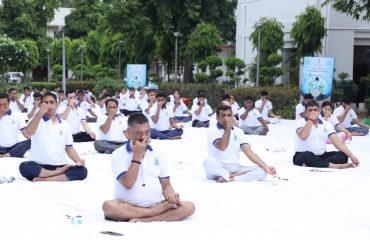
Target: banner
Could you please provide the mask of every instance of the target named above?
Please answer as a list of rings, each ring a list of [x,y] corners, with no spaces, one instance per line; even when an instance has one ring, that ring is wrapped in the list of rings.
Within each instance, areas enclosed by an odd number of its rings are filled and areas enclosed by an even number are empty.
[[[126,79],[127,88],[131,88],[132,87],[136,89],[137,89],[140,87],[145,87],[146,85],[146,65],[144,64],[127,64],[127,74]]]
[[[312,57],[304,57],[304,62],[301,85],[300,88],[302,95],[311,94],[314,98],[314,99],[319,101],[327,98],[331,96],[332,91],[332,87],[334,68],[334,64],[335,62],[334,58]]]

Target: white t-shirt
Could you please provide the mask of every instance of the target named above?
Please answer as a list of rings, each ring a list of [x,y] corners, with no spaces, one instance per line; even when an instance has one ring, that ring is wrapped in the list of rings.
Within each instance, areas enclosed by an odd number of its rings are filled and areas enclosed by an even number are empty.
[[[69,113],[66,120],[68,123],[70,125],[72,134],[76,134],[76,133],[80,132],[81,122],[82,120],[86,120],[86,115],[84,110],[80,107],[75,107],[74,109],[70,109]],[[57,112],[57,114],[62,114],[66,109],[65,107],[63,111],[63,109],[59,109],[57,110],[62,110],[61,112]]]
[[[17,103],[17,101],[14,101],[10,100],[9,105],[9,109],[13,110],[11,111],[21,112],[23,111],[19,108],[19,107]],[[24,104],[22,100],[20,98],[19,100],[21,104]]]
[[[234,100],[233,104],[231,105],[232,111],[232,113],[235,117],[236,113],[237,115],[240,108],[237,102]]]
[[[173,118],[174,118],[174,114],[171,108],[167,106],[163,108],[161,108],[158,119],[157,123],[154,123],[154,128],[159,131],[166,131],[171,129],[170,123],[170,119]],[[151,118],[156,115],[157,109],[157,105],[151,108],[150,113]]]
[[[87,111],[91,109],[91,105],[85,100],[84,100],[80,103],[79,107],[83,109],[85,113],[86,115],[87,113]]]
[[[135,111],[139,110],[140,101],[135,97],[133,97],[127,96],[124,101],[124,109],[128,110],[129,111]]]
[[[273,107],[271,101],[267,101],[262,110],[261,115],[264,120],[268,120],[268,114],[271,109],[273,109]],[[255,102],[255,108],[260,108],[262,105],[262,100],[260,99]]]
[[[295,113],[296,117],[295,119],[297,120],[302,118],[300,114],[303,112],[305,112],[305,106],[301,103],[300,103],[296,106],[296,110]]]
[[[0,147],[5,147],[5,148],[14,146],[15,144],[19,142],[18,134],[18,130],[22,130],[26,127],[26,123],[19,112],[13,111],[9,108],[7,112],[3,117],[0,118],[0,130],[1,134],[0,139]]]
[[[184,114],[184,112],[188,111],[188,108],[187,107],[182,100],[180,100],[180,104],[178,105],[173,113],[174,113],[174,116],[179,117],[183,116]],[[169,108],[173,111],[175,104],[174,102],[171,102],[169,106]]]
[[[239,111],[239,125],[242,126],[246,126],[251,127],[260,126],[262,125],[260,121],[258,119],[262,117],[260,113],[257,109],[253,108],[250,110],[246,118],[247,119],[242,120],[241,117],[241,115],[245,113],[246,110],[243,106]]]
[[[336,118],[338,117],[336,117],[331,114],[328,118],[327,120],[325,120],[325,119],[322,115],[322,114],[319,115],[319,119],[321,119],[323,121],[327,121],[327,122],[331,124],[334,129],[338,124],[340,124],[339,120]]]
[[[310,133],[308,137],[304,141],[299,137],[297,131],[305,126],[306,122],[306,118],[302,118],[296,121],[295,148],[295,152],[303,152],[307,151],[312,152],[316,155],[323,155],[326,151],[326,143],[328,138],[331,134],[335,134],[335,131],[331,124],[326,121],[321,121],[323,120],[318,119],[319,123],[317,128],[313,125],[312,125]]]
[[[99,140],[104,140],[109,141],[120,142],[127,141],[126,137],[124,135],[125,130],[126,132],[127,126],[127,119],[121,115],[116,113],[116,117],[112,120],[110,128],[107,133],[103,133],[100,128],[101,125],[105,124],[106,120],[107,120],[108,116],[106,113],[98,118],[97,124],[99,133]]]
[[[153,126],[155,126],[153,121],[151,117],[151,111],[154,107],[156,110],[157,104],[157,102],[155,101],[152,106],[149,110],[149,112],[148,114],[145,110],[149,108],[150,104],[148,101],[144,101],[146,102],[142,102],[141,106],[142,112],[147,118],[149,122],[150,127],[153,128],[155,127]]]
[[[34,114],[30,119],[34,116],[36,115],[39,110],[39,107],[36,107]],[[32,107],[27,109],[27,114],[28,114],[32,111],[34,107],[32,105]]]
[[[128,143],[114,151],[111,156],[111,167],[115,181],[114,192],[115,199],[120,199],[132,204],[134,204],[143,207],[149,207],[159,203],[162,199],[162,188],[159,179],[164,178],[164,179],[169,178],[169,168],[161,153],[153,149],[149,145],[139,168],[138,175],[136,181],[131,189],[127,189],[118,181],[128,170],[131,164],[137,164],[130,161],[134,158],[131,149],[129,141]]]
[[[191,110],[193,114],[192,115],[192,120],[198,120],[202,122],[208,121],[209,119],[209,115],[213,113],[213,111],[211,107],[207,104],[204,106],[203,106],[199,115],[196,115],[195,112],[199,107],[199,105],[195,104],[197,105],[193,105]]]
[[[358,118],[357,115],[353,109],[350,109],[342,123],[342,125],[346,128],[347,128],[351,127],[353,118],[354,119],[356,119]],[[345,112],[345,108],[344,110],[343,106],[339,106],[334,110],[333,114],[336,118],[341,115]]]
[[[68,146],[72,146],[73,140],[69,124],[65,121],[56,116],[56,120],[55,123],[44,115],[40,121],[35,134],[31,136],[31,154],[30,159],[40,164],[53,165],[64,165],[68,162],[65,157],[65,148]]]
[[[192,108],[195,106],[198,106],[199,101],[198,98],[199,97],[196,97],[193,99]],[[205,99],[205,103],[207,106],[207,99]]]
[[[26,98],[25,100],[25,96],[23,93],[20,97],[20,98],[22,101],[23,103],[24,101],[24,107],[28,109],[28,108],[32,108],[33,106],[34,99],[33,98],[31,95],[26,97]]]
[[[227,147],[224,151],[217,149],[214,145],[214,143],[221,139],[224,133],[224,130],[219,123],[211,125],[207,132],[208,146],[208,153],[210,157],[217,159],[224,165],[231,164],[238,164],[240,156],[241,145],[248,144],[245,133],[239,128],[233,127],[230,134],[230,138],[229,143]]]

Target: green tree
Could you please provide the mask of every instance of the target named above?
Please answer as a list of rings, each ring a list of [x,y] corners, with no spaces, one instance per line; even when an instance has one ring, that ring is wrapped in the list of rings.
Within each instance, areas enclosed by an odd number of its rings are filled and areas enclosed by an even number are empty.
[[[71,67],[75,67],[77,65],[81,63],[80,52],[81,51],[80,47],[82,46],[82,49],[83,63],[86,63],[86,59],[85,48],[86,42],[82,39],[75,39],[71,41],[71,49],[69,52],[70,55],[67,56],[68,61],[68,65]]]
[[[281,59],[278,57],[276,57],[279,51],[281,51],[284,45],[284,38],[283,25],[278,21],[274,18],[268,18],[264,17],[259,20],[262,22],[262,26],[260,28],[261,34],[260,57],[260,64],[261,68],[260,75],[261,84],[265,85],[272,84],[279,72],[282,72],[276,66],[276,62],[272,60]],[[250,36],[250,40],[251,40],[255,49],[257,48],[258,44],[258,35],[259,29],[255,23],[254,30]],[[255,66],[250,67],[251,74],[249,74],[250,80],[255,80]],[[280,62],[281,64],[282,58]]]
[[[233,80],[235,84],[235,88],[237,87],[240,80],[240,76],[244,74],[246,65],[242,59],[234,57],[230,57],[225,59],[225,64],[228,68],[228,72],[225,74],[228,76]]]
[[[20,45],[20,48],[25,48],[26,50],[26,54],[24,54],[23,58],[18,62],[17,66],[24,74],[27,87],[32,77],[32,71],[38,66],[39,62],[39,54],[36,42],[32,40],[26,39],[18,42],[17,41],[17,45]]]
[[[298,59],[300,59],[305,56],[314,56],[317,51],[321,53],[322,47],[322,40],[326,35],[325,20],[322,16],[320,11],[313,6],[307,6],[305,11],[300,14],[296,17],[296,21],[292,24],[291,35],[293,42],[297,49],[296,55]]]
[[[361,19],[362,20],[369,21],[370,19],[370,0],[326,0],[323,4],[323,5],[332,4],[333,7],[338,11],[342,13],[344,13],[351,16],[355,19],[357,20]]]
[[[60,38],[56,38],[53,42],[51,48],[51,64],[53,65],[58,64],[62,65],[62,39]],[[65,37],[65,50],[66,64],[66,68],[73,67],[73,65],[70,65],[74,62],[71,60],[72,52],[72,44],[71,40],[67,37]]]
[[[8,37],[5,35],[0,35],[0,73],[3,73],[9,70],[17,64],[17,62],[21,61],[26,53],[26,49],[23,47],[17,44],[16,43],[12,38]]]
[[[283,73],[282,68],[277,66],[277,65],[281,64],[282,60],[283,60],[282,56],[276,53],[272,53],[268,58],[267,61],[263,67],[261,67],[260,76],[261,84],[264,85],[270,85],[274,83],[275,83],[277,77],[281,76]]]
[[[86,46],[85,51],[87,59],[87,64],[88,66],[92,66],[97,64],[99,63],[100,53],[100,49],[101,45],[100,40],[100,36],[98,32],[96,31],[92,31],[88,33],[88,36],[86,42]]]

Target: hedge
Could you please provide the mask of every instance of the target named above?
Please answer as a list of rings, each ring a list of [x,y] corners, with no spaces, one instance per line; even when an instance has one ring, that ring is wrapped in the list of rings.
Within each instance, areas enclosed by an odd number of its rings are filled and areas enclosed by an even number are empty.
[[[92,90],[96,84],[96,81],[77,81],[73,80],[73,81],[68,80],[66,83],[67,92],[68,91],[74,91],[80,89],[84,89],[88,88],[88,89]],[[32,82],[30,83],[31,87],[36,87],[40,92],[41,90],[41,89],[45,87],[46,88],[49,90],[54,90],[54,88],[58,87],[62,88],[62,82],[60,81],[56,81],[58,82]]]

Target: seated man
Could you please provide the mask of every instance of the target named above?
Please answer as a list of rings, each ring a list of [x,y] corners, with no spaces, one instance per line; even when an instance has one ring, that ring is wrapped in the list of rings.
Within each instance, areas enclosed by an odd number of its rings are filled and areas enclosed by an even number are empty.
[[[96,122],[96,120],[98,117],[94,111],[93,112],[91,106],[89,102],[85,100],[85,92],[82,90],[78,90],[77,93],[77,101],[76,105],[79,107],[81,107],[84,111],[87,118],[91,118],[89,121],[90,122]],[[88,116],[87,113],[88,112],[89,112],[91,116],[91,117]]]
[[[95,150],[101,153],[111,154],[114,150],[125,144],[126,144],[127,140],[124,134],[127,128],[127,124],[126,119],[122,116],[118,110],[118,103],[116,99],[111,98],[111,99],[106,100],[105,105],[106,105],[107,113],[99,117],[97,125],[99,129],[99,134],[100,138],[94,142]]]
[[[27,116],[29,120],[39,111],[39,107],[41,103],[41,99],[42,97],[41,93],[37,92],[33,94],[33,106],[32,108],[28,108],[27,111]]]
[[[174,101],[170,103],[170,108],[173,110],[174,118],[177,122],[187,122],[191,121],[192,117],[192,115],[183,101],[182,102],[181,96],[179,93],[175,93],[174,96]],[[184,115],[185,114],[187,115]]]
[[[266,123],[263,119],[260,113],[257,109],[253,108],[253,101],[252,97],[249,96],[245,97],[243,108],[242,106],[239,111],[239,125],[242,130],[247,134],[264,135],[266,135],[269,130],[267,125]]]
[[[23,88],[23,93],[20,97],[20,98],[24,104],[24,108],[23,112],[28,112],[28,109],[32,108],[34,100],[32,96],[31,97],[31,92],[29,86],[28,88],[27,86]]]
[[[321,109],[319,117],[322,120],[324,120],[331,124],[333,128],[337,131],[339,131],[344,132],[349,139],[352,140],[352,134],[345,128],[343,126],[339,121],[337,118],[332,115],[332,103],[329,101],[324,101],[321,106]]]
[[[353,136],[364,136],[368,134],[369,132],[370,126],[362,122],[358,119],[356,114],[354,110],[350,108],[352,103],[350,99],[346,97],[345,96],[342,100],[341,105],[335,109],[333,114],[343,125],[348,131],[352,133]],[[352,122],[356,123],[359,127],[352,127]]]
[[[156,92],[154,89],[150,89],[148,92],[148,97],[147,101],[142,102],[141,105],[142,113],[148,118],[149,124],[151,128],[154,128],[154,124],[152,119],[151,116],[151,109],[156,107],[155,106],[157,105],[156,96]]]
[[[29,139],[29,136],[25,129],[26,127],[26,122],[22,118],[20,113],[16,111],[12,111],[9,107],[10,99],[8,94],[4,93],[0,93],[0,130],[1,134],[0,141],[0,157],[23,157],[24,153],[30,149],[31,144],[30,140],[19,142],[18,131],[22,131],[21,132],[25,138]]]
[[[274,167],[269,166],[260,159],[258,155],[253,152],[250,147],[242,130],[232,126],[232,111],[230,106],[221,105],[216,112],[217,123],[208,130],[207,136],[209,157],[204,162],[204,166],[207,178],[218,182],[241,181],[256,181],[264,179],[267,173],[275,176],[276,172]],[[239,154],[240,150],[254,163],[259,166],[243,166],[239,164],[240,155]]]
[[[180,221],[193,214],[195,210],[194,204],[190,202],[180,201],[179,194],[174,191],[170,183],[169,168],[166,162],[157,149],[153,149],[149,144],[151,131],[148,123],[148,119],[141,113],[131,114],[128,120],[128,136],[129,142],[124,146],[116,150],[112,155],[112,170],[115,181],[114,200],[108,200],[103,203],[103,211],[107,219],[122,221],[138,222],[161,221]],[[164,200],[162,199],[163,194]]]
[[[9,107],[12,111],[17,112],[23,112],[24,108],[25,110],[24,104],[22,100],[18,98],[17,91],[15,88],[10,88],[8,91],[9,96],[10,98]]]
[[[22,176],[31,181],[65,181],[82,180],[86,178],[87,174],[87,170],[85,166],[85,161],[81,159],[73,147],[73,142],[69,124],[56,115],[57,101],[57,96],[50,92],[43,95],[42,102],[39,110],[29,123],[26,129],[27,133],[31,136],[31,161],[27,161],[20,164],[19,169]],[[68,163],[65,154],[67,152],[68,157],[77,164],[74,166]]]
[[[65,109],[59,108],[57,109],[61,111],[56,113],[63,119],[67,121],[70,125],[73,139],[74,142],[86,142],[95,141],[96,137],[95,133],[91,130],[86,121],[85,111],[81,108],[76,105],[76,96],[75,92],[71,91],[67,93],[67,98],[68,104],[63,108]],[[85,132],[80,131],[81,124]]]
[[[228,95],[230,96],[230,102],[232,110],[232,112],[236,120],[239,120],[239,117],[238,112],[240,108],[238,104],[235,100],[235,96],[232,94]]]
[[[181,139],[181,135],[183,134],[183,125],[177,124],[174,118],[173,110],[169,107],[167,107],[167,103],[165,94],[161,93],[157,93],[157,104],[151,110],[150,114],[154,124],[153,128],[151,130],[151,137],[154,139],[161,139],[159,140],[168,139]]]
[[[255,108],[261,113],[262,117],[268,125],[269,123],[274,124],[279,122],[281,118],[281,117],[274,114],[272,110],[273,108],[271,101],[268,100],[268,95],[267,91],[263,90],[260,95],[261,99],[257,100],[255,103]]]
[[[305,105],[305,117],[296,121],[295,148],[295,154],[293,158],[293,162],[295,165],[304,166],[324,168],[346,168],[358,166],[360,162],[354,154],[347,148],[345,144],[338,139],[332,126],[327,122],[319,119],[319,104],[314,100],[310,100]],[[339,151],[326,152],[326,143],[329,138],[333,144]],[[348,163],[348,156],[353,163]]]
[[[192,127],[209,127],[209,118],[213,115],[213,111],[211,107],[206,103],[206,99],[204,94],[199,94],[197,98],[197,103],[195,103],[192,107],[191,112],[193,113],[192,116],[193,118]]]
[[[124,103],[124,108],[122,111],[122,113],[126,116],[127,116],[133,113],[141,112],[140,107],[139,109],[140,104],[140,100],[136,98],[135,94],[135,90],[134,88],[130,88],[129,90],[129,94],[123,99]]]
[[[308,101],[313,99],[313,96],[310,94],[305,94],[303,97],[303,102],[302,102],[298,104],[297,103],[295,114],[295,119],[297,120],[303,118],[304,118],[305,112],[305,103],[308,102]]]

